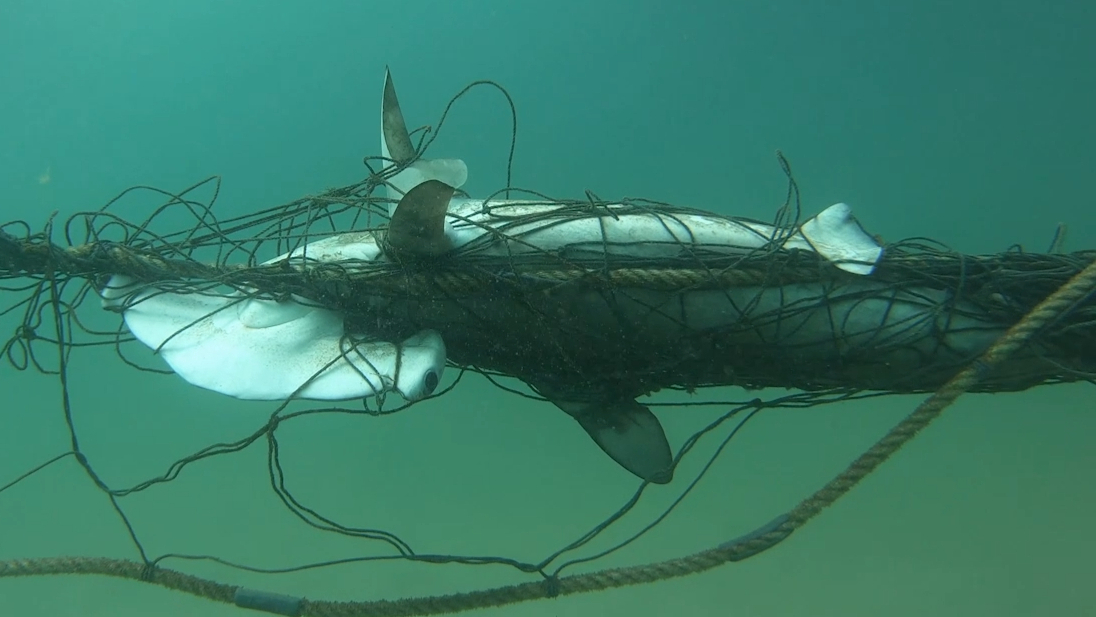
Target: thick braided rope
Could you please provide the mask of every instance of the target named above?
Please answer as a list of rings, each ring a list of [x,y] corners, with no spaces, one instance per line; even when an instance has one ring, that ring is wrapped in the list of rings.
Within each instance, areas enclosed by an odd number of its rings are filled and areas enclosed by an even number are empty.
[[[370,262],[270,264],[257,266],[207,264],[184,258],[163,256],[140,248],[107,242],[64,248],[47,242],[16,238],[0,231],[0,276],[23,275],[40,276],[47,270],[72,276],[85,276],[89,273],[124,274],[147,283],[192,280],[214,282],[276,294],[291,292],[314,298],[319,290],[343,289],[352,296],[342,299],[351,302],[354,294],[365,288],[372,294],[414,295],[441,285],[448,293],[473,292],[492,287],[497,283],[497,274],[493,269],[488,273],[450,270],[426,273],[401,272],[398,265]],[[819,268],[819,264],[794,258],[774,269],[766,259],[748,258],[731,267],[712,269],[698,267],[615,267],[605,270],[577,266],[561,267],[526,265],[514,271],[515,275],[549,284],[563,284],[580,281],[585,285],[610,288],[633,287],[670,291],[816,282],[822,277],[841,275],[838,271]],[[938,258],[919,255],[892,255],[889,262],[911,272],[924,272]],[[1096,260],[1096,251],[1082,257]]]

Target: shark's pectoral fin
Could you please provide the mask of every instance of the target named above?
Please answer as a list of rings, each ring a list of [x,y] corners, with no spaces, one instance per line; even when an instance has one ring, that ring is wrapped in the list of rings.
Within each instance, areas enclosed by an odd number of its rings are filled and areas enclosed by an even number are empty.
[[[666,435],[657,418],[647,407],[633,400],[619,400],[606,403],[559,401],[552,401],[555,405],[576,419],[602,450],[628,471],[644,480],[662,485],[671,482],[673,474],[673,457]]]
[[[382,104],[382,146],[386,151],[385,155],[398,163],[406,163],[415,157],[416,152],[409,135],[391,76],[390,72],[386,67]]]
[[[387,178],[387,194],[392,200],[397,200],[426,180],[440,180],[455,188],[460,188],[467,180],[468,172],[466,164],[460,159],[415,159],[418,154],[411,140],[390,73],[386,68],[382,102],[381,147],[382,156],[393,161],[401,169]],[[389,215],[393,214],[391,205]]]
[[[445,216],[455,188],[437,180],[427,180],[409,191],[401,198],[391,217],[387,231],[387,244],[392,250],[413,255],[432,256],[443,254],[451,249],[452,245],[445,232]]]

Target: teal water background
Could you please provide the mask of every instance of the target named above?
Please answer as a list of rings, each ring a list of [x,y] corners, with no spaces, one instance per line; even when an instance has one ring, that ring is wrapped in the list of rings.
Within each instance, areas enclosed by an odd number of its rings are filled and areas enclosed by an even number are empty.
[[[775,150],[790,158],[809,215],[837,201],[849,202],[867,229],[888,239],[926,235],[967,253],[998,253],[1013,244],[1045,251],[1059,222],[1069,225],[1068,249],[1096,248],[1096,210],[1090,189],[1096,140],[1096,4],[1001,2],[581,2],[119,1],[3,0],[0,11],[0,221],[23,219],[39,229],[51,214],[94,209],[134,183],[178,191],[214,173],[224,177],[219,215],[250,212],[361,178],[361,156],[378,154],[378,109],[384,66],[391,66],[410,125],[433,124],[452,95],[473,79],[495,79],[512,93],[520,115],[514,184],[557,195],[641,196],[724,213],[769,219],[785,195]],[[1096,406],[1090,384],[966,398],[832,509],[768,553],[697,576],[646,586],[485,611],[483,615],[1096,615],[1092,573]],[[635,487],[563,414],[468,378],[456,392],[391,418],[323,417],[284,429],[281,454],[296,494],[341,521],[395,531],[423,552],[501,554],[532,561],[582,533],[628,499]],[[687,502],[648,537],[603,563],[623,566],[687,554],[754,529],[817,489],[920,401],[918,397],[897,397],[804,411],[775,411],[751,421]],[[175,482],[121,500],[150,553],[203,553],[262,567],[279,567],[369,552],[373,546],[309,529],[287,511],[270,490],[263,446],[188,468]],[[125,366],[107,350],[85,350],[72,356],[74,418],[87,456],[110,485],[127,486],[157,474],[196,448],[246,435],[264,422],[273,406],[235,401]],[[136,558],[136,551],[107,501],[71,459],[0,495],[0,559],[77,555]],[[265,576],[205,563],[164,563],[226,582],[319,599],[375,599],[463,591],[530,579],[504,569],[386,563]],[[245,615],[243,611],[137,583],[98,578],[56,577],[0,580],[0,616]],[[56,378],[0,367],[0,485],[68,448]],[[471,193],[485,195],[503,185],[510,116],[502,98],[482,89],[458,104],[435,152],[468,162]],[[662,417],[676,446],[717,412],[672,409]],[[638,528],[674,495],[658,491],[629,529]],[[121,211],[136,220],[156,202],[136,200]],[[8,334],[17,321],[6,315],[0,323]]]

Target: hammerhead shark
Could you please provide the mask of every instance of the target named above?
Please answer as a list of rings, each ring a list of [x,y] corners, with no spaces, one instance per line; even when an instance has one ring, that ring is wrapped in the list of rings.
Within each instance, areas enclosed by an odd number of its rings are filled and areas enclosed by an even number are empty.
[[[471,293],[441,289],[414,297],[367,297],[351,303],[322,306],[316,297],[265,298],[238,292],[219,294],[180,291],[116,274],[101,292],[105,308],[121,312],[131,332],[191,384],[245,399],[275,400],[288,398],[346,400],[396,391],[413,402],[433,393],[447,363],[498,372],[521,380],[573,419],[605,453],[640,480],[665,484],[673,479],[673,453],[657,416],[636,398],[668,386],[742,385],[800,387],[807,382],[774,383],[774,366],[826,380],[830,364],[842,357],[842,345],[894,346],[879,370],[893,378],[909,368],[905,353],[920,353],[918,338],[940,329],[932,290],[911,295],[871,293],[885,287],[870,280],[884,248],[860,226],[845,203],[834,204],[806,222],[787,228],[696,211],[626,203],[601,205],[541,200],[479,199],[457,195],[469,172],[460,159],[426,159],[413,146],[390,73],[386,71],[381,108],[381,152],[393,166],[386,175],[390,220],[386,228],[346,232],[316,240],[267,262],[299,267],[326,261],[345,264],[398,263],[417,273],[462,272],[487,273],[492,282]],[[725,264],[737,256],[774,248],[811,254],[846,275],[846,295],[792,320],[760,319],[789,304],[813,302],[835,291],[822,282],[768,287],[758,284],[731,289],[703,285],[683,290],[631,284],[606,284],[598,275],[607,265],[669,268],[702,258]],[[995,336],[991,328],[962,341],[948,341],[958,358]],[[585,274],[564,283],[536,278],[547,267]],[[862,387],[871,387],[874,373],[864,372]]]

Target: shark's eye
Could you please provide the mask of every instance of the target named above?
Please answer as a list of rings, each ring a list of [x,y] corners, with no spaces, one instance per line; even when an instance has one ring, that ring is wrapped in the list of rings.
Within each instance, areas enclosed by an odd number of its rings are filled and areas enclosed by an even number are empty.
[[[424,375],[423,390],[423,396],[427,396],[433,393],[439,382],[439,378],[436,372],[431,370]]]

